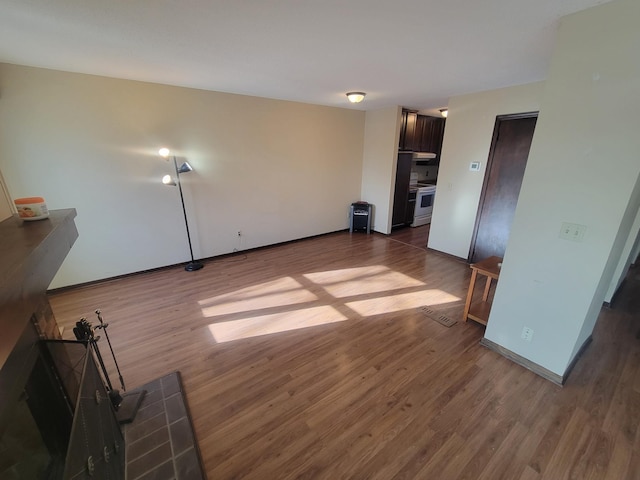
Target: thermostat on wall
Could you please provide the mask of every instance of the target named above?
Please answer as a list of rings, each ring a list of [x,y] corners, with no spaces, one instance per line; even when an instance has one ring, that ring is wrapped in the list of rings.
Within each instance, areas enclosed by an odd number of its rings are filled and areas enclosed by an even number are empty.
[[[482,162],[471,162],[470,165],[469,170],[472,171],[480,171],[481,163]]]

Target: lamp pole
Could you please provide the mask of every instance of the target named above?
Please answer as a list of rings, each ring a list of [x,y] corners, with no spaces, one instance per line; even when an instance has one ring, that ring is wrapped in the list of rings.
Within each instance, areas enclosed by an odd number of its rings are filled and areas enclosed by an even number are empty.
[[[175,156],[173,157],[174,166],[176,174],[176,182],[178,186],[180,195],[185,224],[190,254],[191,261],[185,265],[185,271],[195,271],[203,268],[203,264],[199,261],[195,261],[193,253],[191,240],[188,222],[184,200],[183,193],[181,186],[180,175],[180,170],[178,167],[177,160]]]

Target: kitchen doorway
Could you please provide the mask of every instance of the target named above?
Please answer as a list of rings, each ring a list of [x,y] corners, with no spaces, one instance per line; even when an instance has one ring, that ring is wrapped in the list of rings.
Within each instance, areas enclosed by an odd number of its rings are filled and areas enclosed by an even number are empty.
[[[391,239],[410,246],[421,249],[425,251],[427,250],[427,245],[430,228],[430,223],[428,224],[416,227],[406,227],[392,231],[390,235]]]
[[[477,216],[468,259],[471,264],[491,256],[504,257],[511,227],[537,120],[538,112],[527,113],[497,116],[496,120]]]

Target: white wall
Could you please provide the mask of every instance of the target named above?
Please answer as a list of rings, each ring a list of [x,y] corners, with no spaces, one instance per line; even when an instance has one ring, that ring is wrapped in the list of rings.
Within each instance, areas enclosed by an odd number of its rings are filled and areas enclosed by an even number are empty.
[[[389,235],[391,231],[393,201],[397,163],[397,157],[401,111],[401,107],[391,107],[383,109],[366,112],[362,181],[362,200],[374,204],[374,219],[373,230]]]
[[[8,218],[12,215],[13,211],[10,197],[1,172],[0,170],[0,221],[4,220]]]
[[[187,158],[196,171],[182,177],[196,258],[202,258],[348,228],[349,203],[360,199],[365,112],[250,97],[0,64],[0,135],[0,166],[12,197],[44,196],[50,209],[77,208],[79,237],[51,287],[60,287],[186,261],[188,250],[178,191],[158,182],[173,167],[157,155],[158,147],[168,146],[183,160]]]
[[[564,374],[582,343],[591,334],[603,300],[630,233],[640,202],[638,183],[640,142],[638,114],[640,110],[640,63],[636,54],[640,49],[640,29],[636,26],[640,13],[640,3],[635,0],[617,0],[562,19],[541,109],[499,282],[485,337],[559,375]],[[560,239],[559,233],[563,221],[587,226],[583,241],[579,243]],[[527,343],[519,337],[525,325],[535,330],[532,341]]]
[[[495,123],[496,115],[530,112],[539,110],[543,92],[543,82],[453,97],[448,102],[449,115],[447,119],[437,183],[437,191],[427,247],[467,259],[473,233],[481,191]],[[476,161],[481,163],[481,170],[477,172],[469,172],[469,164]]]

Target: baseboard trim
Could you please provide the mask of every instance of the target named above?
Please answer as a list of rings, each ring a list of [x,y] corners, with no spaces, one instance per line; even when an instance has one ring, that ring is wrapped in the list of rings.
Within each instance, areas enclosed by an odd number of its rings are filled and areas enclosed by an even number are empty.
[[[482,345],[508,359],[521,366],[546,379],[559,386],[563,386],[566,374],[563,376],[557,374],[501,346],[483,337],[480,342]]]
[[[180,263],[156,267],[144,270],[108,277],[94,280],[77,284],[59,287],[47,290],[47,294],[57,294],[65,292],[107,283],[134,276],[155,272],[171,269],[179,267],[184,267],[188,260]],[[210,262],[244,255],[261,250],[281,246],[315,238],[345,232],[349,232],[349,228],[310,236],[252,248],[232,252],[209,257],[196,259],[198,261],[206,263]]]
[[[428,247],[427,246],[427,251],[431,253],[437,254],[446,258],[463,263],[469,264],[469,263],[466,258],[461,257],[457,256],[438,250]]]
[[[574,367],[593,339],[591,334],[584,342],[577,353],[574,357],[562,376],[555,373],[515,353],[483,337],[480,342],[482,345],[521,366],[546,379],[559,386],[563,386]]]

